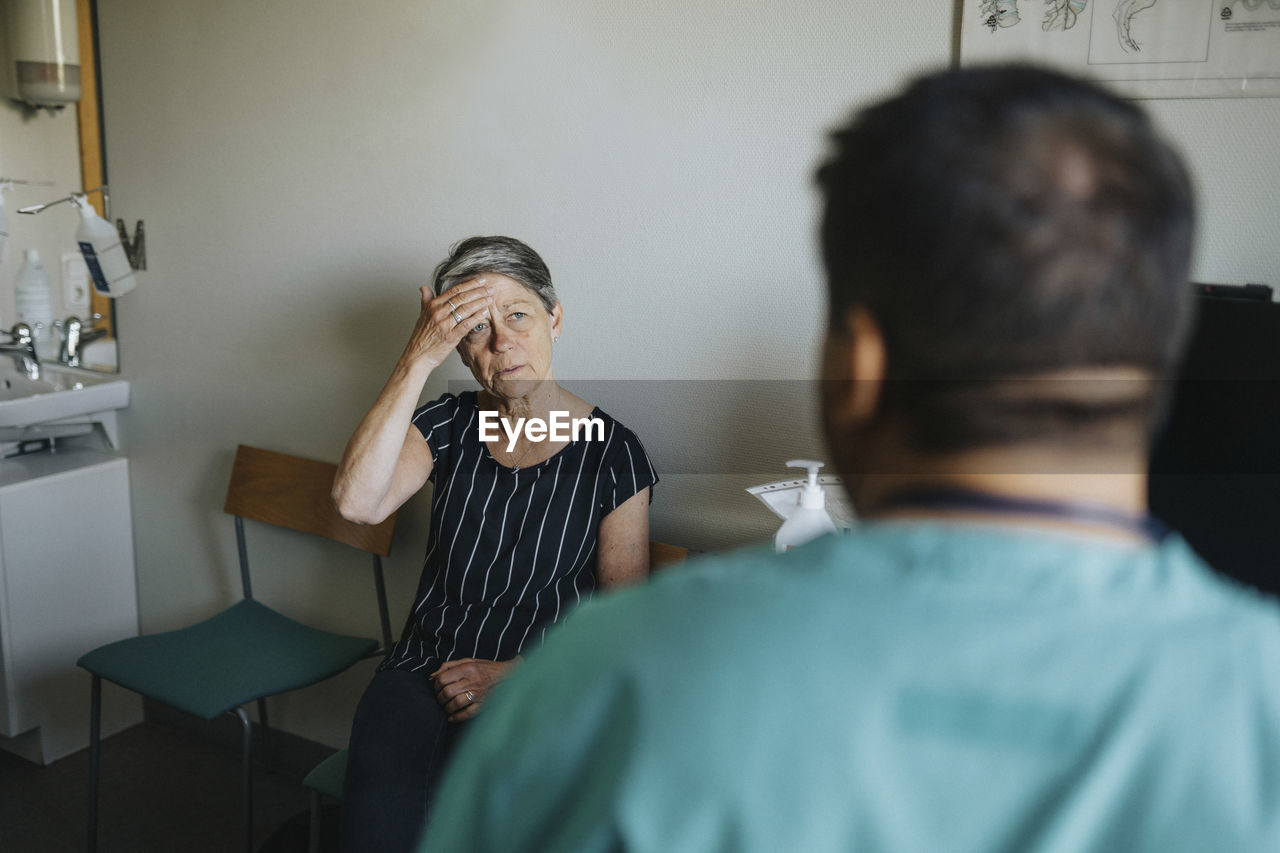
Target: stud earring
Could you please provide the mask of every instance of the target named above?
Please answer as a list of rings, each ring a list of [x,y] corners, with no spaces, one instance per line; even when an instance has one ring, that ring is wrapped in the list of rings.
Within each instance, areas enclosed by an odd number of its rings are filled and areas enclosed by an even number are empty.
[[[553,344],[558,342],[559,338],[559,336],[554,336],[552,340],[553,340]]]

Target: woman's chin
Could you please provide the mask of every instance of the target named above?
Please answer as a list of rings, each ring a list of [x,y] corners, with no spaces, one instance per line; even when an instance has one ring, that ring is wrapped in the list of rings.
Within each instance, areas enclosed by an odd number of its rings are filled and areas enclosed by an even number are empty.
[[[525,371],[521,371],[509,377],[498,376],[494,378],[490,387],[492,393],[503,398],[512,399],[526,397],[537,392],[541,385],[548,380],[542,377],[527,375]]]

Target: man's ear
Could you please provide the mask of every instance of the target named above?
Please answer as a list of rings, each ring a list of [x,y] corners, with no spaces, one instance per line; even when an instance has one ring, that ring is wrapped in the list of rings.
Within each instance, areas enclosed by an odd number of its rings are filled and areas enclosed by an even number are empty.
[[[887,353],[883,334],[877,322],[867,309],[857,306],[846,311],[827,334],[823,358],[823,375],[825,419],[829,427],[841,431],[863,427],[873,420],[878,410],[887,371]]]

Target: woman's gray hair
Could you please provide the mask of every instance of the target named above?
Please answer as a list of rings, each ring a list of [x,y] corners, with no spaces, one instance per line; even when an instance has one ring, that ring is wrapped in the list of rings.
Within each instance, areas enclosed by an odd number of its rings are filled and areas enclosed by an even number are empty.
[[[474,236],[458,242],[450,249],[449,256],[438,265],[434,273],[434,289],[437,296],[460,283],[485,273],[494,273],[507,276],[523,284],[537,295],[548,312],[553,311],[559,300],[551,281],[550,273],[544,261],[531,247],[517,239],[503,236]]]

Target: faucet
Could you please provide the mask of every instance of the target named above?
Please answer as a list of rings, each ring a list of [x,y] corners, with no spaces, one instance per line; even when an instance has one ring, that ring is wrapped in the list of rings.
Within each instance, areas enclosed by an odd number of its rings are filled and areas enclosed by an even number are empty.
[[[31,327],[27,323],[19,322],[6,332],[0,329],[0,335],[7,335],[10,339],[10,343],[0,343],[0,353],[6,353],[12,356],[16,367],[20,367],[26,374],[29,379],[35,380],[40,378],[40,362],[36,351],[35,342]]]
[[[61,362],[69,366],[76,367],[81,366],[81,354],[84,346],[107,335],[108,330],[92,328],[93,322],[101,316],[97,315],[87,321],[81,321],[79,317],[73,315],[67,318],[62,325],[62,343],[59,357]]]

